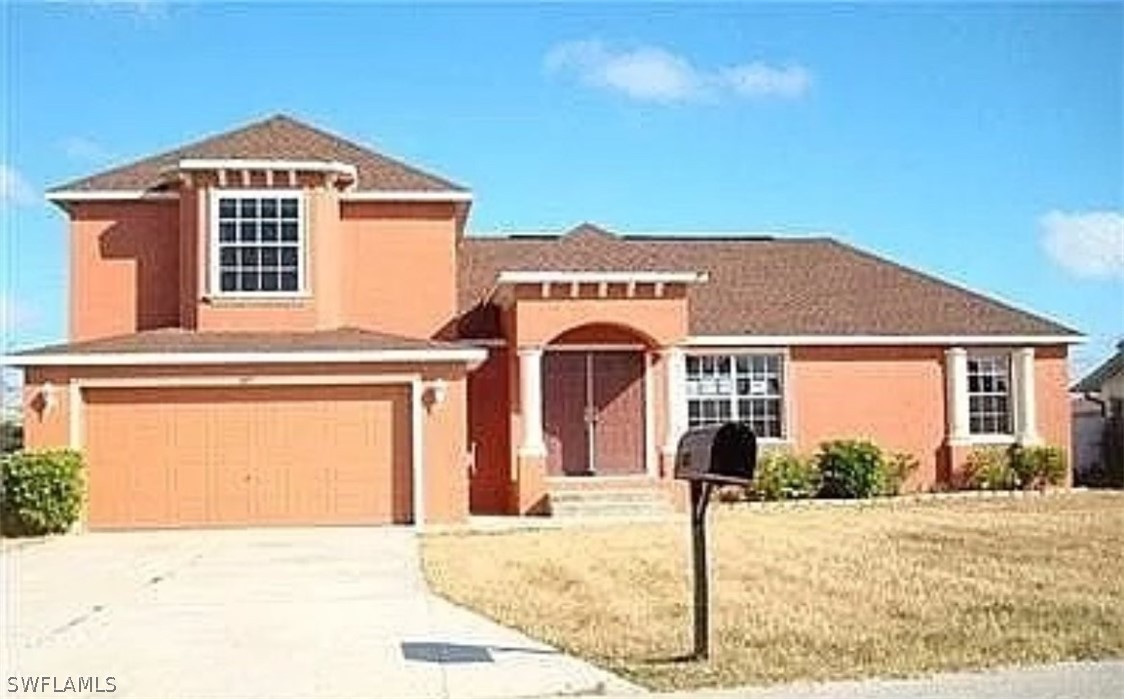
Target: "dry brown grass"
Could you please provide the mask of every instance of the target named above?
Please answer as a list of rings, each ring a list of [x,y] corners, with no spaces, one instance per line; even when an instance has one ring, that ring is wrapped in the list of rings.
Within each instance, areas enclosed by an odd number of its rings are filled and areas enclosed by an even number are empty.
[[[1019,499],[959,500],[757,511],[720,509],[711,521],[715,637],[714,658],[706,663],[681,660],[691,646],[687,523],[607,526],[493,534],[432,536],[424,542],[424,562],[431,585],[444,596],[653,688],[669,689],[766,683],[791,680],[897,675],[998,665],[1124,656],[1124,493],[1078,494]]]

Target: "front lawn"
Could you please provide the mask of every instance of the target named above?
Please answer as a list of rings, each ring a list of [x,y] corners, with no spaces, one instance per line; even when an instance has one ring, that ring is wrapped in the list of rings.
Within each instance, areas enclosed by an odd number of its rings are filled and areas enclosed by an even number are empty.
[[[870,506],[758,510],[714,508],[711,523],[715,640],[710,663],[682,660],[691,647],[687,522],[587,527],[492,534],[437,535],[426,538],[422,552],[428,580],[438,593],[654,689],[732,686],[794,680],[899,675],[999,665],[1124,656],[1124,493],[1080,493],[1019,498],[881,502]]]

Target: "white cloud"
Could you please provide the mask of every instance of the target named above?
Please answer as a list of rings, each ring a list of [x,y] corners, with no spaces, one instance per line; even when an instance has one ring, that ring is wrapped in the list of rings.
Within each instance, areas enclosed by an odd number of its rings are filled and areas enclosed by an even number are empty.
[[[1124,277],[1124,213],[1110,211],[1070,212],[1052,211],[1040,217],[1039,224],[1042,230],[1041,242],[1044,249],[1054,262],[1063,269],[1078,277],[1087,278],[1101,278]]]
[[[59,147],[66,156],[72,159],[86,161],[105,161],[113,155],[102,145],[91,139],[79,136],[64,138],[59,143]]]
[[[562,43],[554,47],[546,54],[544,65],[549,72],[572,76],[585,85],[615,91],[637,100],[665,103],[711,100],[727,95],[749,98],[798,98],[807,93],[812,83],[812,74],[801,65],[774,66],[760,61],[707,70],[694,66],[688,58],[656,46],[641,46],[629,49],[615,48],[595,39]]]
[[[0,163],[0,207],[27,205],[38,203],[38,197],[36,191],[16,169],[4,163]]]

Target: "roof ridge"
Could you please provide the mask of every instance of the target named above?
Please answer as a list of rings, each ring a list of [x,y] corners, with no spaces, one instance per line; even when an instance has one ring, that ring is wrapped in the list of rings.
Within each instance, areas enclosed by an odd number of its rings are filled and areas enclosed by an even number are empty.
[[[964,293],[987,304],[1001,308],[1007,311],[1024,315],[1054,326],[1066,334],[1081,336],[1080,332],[1054,319],[1018,306],[1011,302],[971,288],[962,283],[948,280],[920,270],[867,250],[843,242],[834,238],[827,238],[825,241],[853,255],[885,265],[915,278]]]
[[[132,159],[82,177],[76,178],[50,188],[48,193],[91,187],[90,182],[125,174],[133,170],[155,169],[178,157],[182,158],[185,153],[207,149],[221,144],[225,141],[254,138],[259,130],[290,129],[310,140],[319,139],[325,148],[350,153],[358,160],[354,164],[362,168],[364,161],[397,171],[409,177],[427,182],[434,190],[445,189],[459,191],[469,191],[466,187],[457,184],[443,176],[434,174],[378,150],[284,113],[275,113],[266,117],[253,120],[236,127],[212,133],[151,155]],[[282,140],[286,138],[285,131],[265,136]]]

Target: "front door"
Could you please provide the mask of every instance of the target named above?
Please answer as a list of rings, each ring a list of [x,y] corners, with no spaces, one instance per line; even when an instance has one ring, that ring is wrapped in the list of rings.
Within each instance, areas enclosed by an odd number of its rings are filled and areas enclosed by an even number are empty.
[[[551,476],[626,475],[645,473],[644,442],[644,354],[632,351],[582,352],[574,351],[548,351],[544,356],[544,425],[548,447],[547,470]]]

